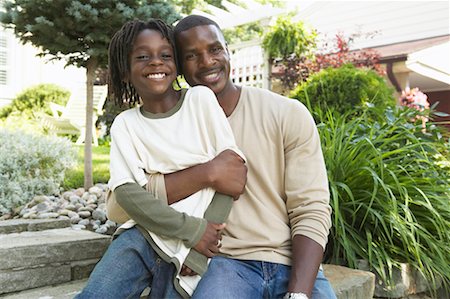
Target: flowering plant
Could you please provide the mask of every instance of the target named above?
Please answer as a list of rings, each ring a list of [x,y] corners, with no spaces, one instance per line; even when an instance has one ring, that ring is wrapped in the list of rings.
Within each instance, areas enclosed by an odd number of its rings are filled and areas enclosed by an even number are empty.
[[[402,92],[401,96],[399,98],[399,105],[415,109],[421,112],[429,112],[430,106],[427,95],[420,91],[418,87],[411,89],[407,86]],[[423,129],[425,130],[425,125],[428,120],[428,117],[423,115],[417,115],[416,118],[421,120]]]
[[[420,91],[417,87],[412,89],[408,87],[403,90],[401,95],[399,98],[399,103],[401,106],[405,106],[416,109],[416,110],[423,111],[430,108],[430,104],[429,104],[427,95]]]

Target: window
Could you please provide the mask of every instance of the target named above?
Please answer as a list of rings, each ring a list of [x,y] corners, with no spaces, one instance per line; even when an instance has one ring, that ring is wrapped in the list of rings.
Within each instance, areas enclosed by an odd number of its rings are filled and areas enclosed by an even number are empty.
[[[8,65],[8,50],[7,52],[8,41],[6,33],[4,31],[0,30],[0,85],[7,85],[8,79],[8,75],[7,71]]]

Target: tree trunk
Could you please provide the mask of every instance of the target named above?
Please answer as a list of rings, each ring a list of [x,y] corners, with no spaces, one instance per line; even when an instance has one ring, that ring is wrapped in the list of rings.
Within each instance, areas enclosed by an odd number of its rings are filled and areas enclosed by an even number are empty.
[[[86,92],[87,90],[86,99],[86,128],[85,132],[84,153],[84,187],[86,191],[93,186],[93,178],[92,155],[93,128],[95,124],[93,124],[93,88],[95,77],[95,72],[99,63],[95,57],[91,57],[88,61],[86,67]]]

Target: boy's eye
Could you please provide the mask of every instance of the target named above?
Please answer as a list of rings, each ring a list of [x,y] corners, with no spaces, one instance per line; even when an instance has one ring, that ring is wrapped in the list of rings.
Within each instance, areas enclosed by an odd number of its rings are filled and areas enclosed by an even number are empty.
[[[167,59],[168,60],[172,58],[172,55],[168,53],[164,53],[160,56],[164,59]]]
[[[149,56],[147,55],[140,55],[136,56],[136,59],[139,60],[148,60],[149,58]]]

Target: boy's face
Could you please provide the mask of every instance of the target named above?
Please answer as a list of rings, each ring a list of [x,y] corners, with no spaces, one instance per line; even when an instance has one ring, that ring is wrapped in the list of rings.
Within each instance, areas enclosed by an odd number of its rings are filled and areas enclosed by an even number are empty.
[[[195,26],[188,30],[180,32],[177,36],[177,43],[180,53],[180,61],[186,81],[192,86],[199,85],[204,85],[210,88],[217,96],[232,83],[229,78],[230,72],[230,58],[223,35],[218,28],[212,25]]]
[[[167,39],[163,38],[160,32],[149,29],[145,29],[139,33],[134,42],[132,50],[129,57],[130,63],[130,75],[129,80],[143,100],[148,96],[161,95],[172,88],[172,83],[175,79],[177,75],[177,71],[175,63],[173,49]]]

